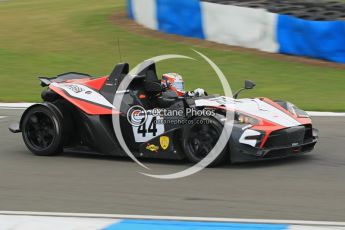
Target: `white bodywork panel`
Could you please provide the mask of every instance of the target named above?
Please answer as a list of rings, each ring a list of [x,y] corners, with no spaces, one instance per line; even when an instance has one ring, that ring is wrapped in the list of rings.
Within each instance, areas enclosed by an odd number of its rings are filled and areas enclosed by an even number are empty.
[[[86,86],[81,84],[69,83],[62,84],[60,83],[52,83],[51,85],[64,90],[66,92],[72,97],[78,99],[86,101],[100,105],[111,108],[114,108],[114,106],[100,94],[94,90]]]
[[[260,132],[254,130],[248,129],[246,130],[245,130],[243,134],[241,136],[239,140],[240,143],[249,145],[253,147],[255,147],[257,143],[257,140],[246,140],[246,136],[247,137],[253,136],[260,135]]]
[[[298,121],[284,112],[273,106],[261,100],[256,98],[252,99],[234,99],[230,97],[226,97],[222,96],[224,97],[220,97],[208,99],[204,99],[196,100],[195,103],[197,107],[204,106],[209,106],[213,107],[222,106],[226,106],[226,108],[237,111],[242,112],[255,116],[259,117],[268,121],[270,121],[282,126],[286,127],[290,127],[302,125]]]

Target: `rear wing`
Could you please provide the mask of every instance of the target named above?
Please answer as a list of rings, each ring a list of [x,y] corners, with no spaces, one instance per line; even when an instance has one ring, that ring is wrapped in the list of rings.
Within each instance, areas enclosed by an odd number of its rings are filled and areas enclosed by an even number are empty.
[[[81,79],[90,79],[93,77],[87,74],[75,72],[69,72],[67,73],[61,74],[56,77],[39,77],[40,83],[41,81],[41,86],[44,87],[49,86],[52,82],[60,83],[64,82],[68,80]]]

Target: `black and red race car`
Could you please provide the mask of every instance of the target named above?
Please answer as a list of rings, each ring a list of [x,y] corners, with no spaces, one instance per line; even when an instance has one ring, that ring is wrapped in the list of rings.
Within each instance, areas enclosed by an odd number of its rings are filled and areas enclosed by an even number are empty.
[[[214,161],[214,165],[226,162],[241,162],[280,158],[298,155],[313,150],[318,138],[317,130],[313,128],[312,122],[307,113],[288,102],[282,101],[273,101],[267,98],[255,98],[237,99],[238,93],[233,97],[216,96],[194,97],[180,97],[173,93],[163,91],[156,73],[155,63],[151,62],[131,79],[133,79],[126,89],[119,92],[118,88],[122,80],[129,77],[129,66],[126,62],[118,64],[109,76],[95,78],[88,75],[73,72],[62,74],[53,78],[40,78],[42,86],[47,87],[42,93],[43,102],[29,107],[23,114],[19,123],[11,125],[9,129],[14,133],[22,132],[23,139],[28,149],[36,155],[49,156],[58,154],[64,151],[71,152],[126,156],[125,152],[120,145],[114,129],[112,116],[119,116],[120,126],[124,139],[129,149],[135,157],[149,158],[182,159],[186,158],[194,164],[206,157],[217,142],[222,131],[226,109],[233,109],[234,115],[234,122],[231,135],[224,149]],[[145,109],[147,117],[140,125],[134,125],[128,117],[128,111],[137,106]],[[196,116],[196,113],[186,113],[189,108],[198,111],[211,110],[217,115],[213,116]],[[123,99],[119,110],[114,109],[113,100],[117,93],[123,93]],[[182,111],[177,117],[167,113],[158,115],[153,113],[154,109],[163,109],[167,111]],[[256,85],[250,81],[246,81],[245,89],[251,89]]]

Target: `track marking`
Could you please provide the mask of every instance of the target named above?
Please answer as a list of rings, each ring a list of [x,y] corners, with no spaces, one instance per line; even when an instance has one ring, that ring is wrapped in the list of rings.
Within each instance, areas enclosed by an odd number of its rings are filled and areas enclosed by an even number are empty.
[[[310,116],[321,117],[345,117],[345,113],[328,112],[320,112],[311,111],[307,112]]]
[[[115,214],[104,214],[82,213],[71,213],[49,212],[40,212],[18,211],[0,211],[0,215],[17,215],[24,216],[22,215],[33,216],[39,216],[62,217],[69,217],[92,218],[100,218],[123,219],[130,219],[153,220],[169,220],[192,221],[215,222],[226,222],[249,223],[277,224],[301,225],[306,226],[324,226],[345,227],[345,222],[325,221],[315,221],[293,220],[283,220],[261,219],[252,219],[230,218],[201,217],[194,217],[172,216],[166,216],[144,215],[137,215]]]
[[[0,116],[0,119],[6,118],[6,116]]]
[[[64,229],[72,230],[83,229],[105,229],[112,225],[119,224],[120,220],[109,219],[99,218],[87,218],[65,217],[51,217],[29,216],[0,215],[0,229],[17,230],[32,229],[49,229],[53,230]]]
[[[290,225],[288,228],[288,230],[344,230],[345,228],[343,227],[331,226],[333,227],[325,226],[311,226],[295,225]]]
[[[0,103],[0,109],[25,109],[29,107],[35,103]]]

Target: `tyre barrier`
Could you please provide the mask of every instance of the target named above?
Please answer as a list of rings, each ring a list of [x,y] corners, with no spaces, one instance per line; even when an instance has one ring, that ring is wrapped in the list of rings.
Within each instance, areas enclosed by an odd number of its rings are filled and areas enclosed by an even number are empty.
[[[334,21],[322,21],[328,19],[337,19],[344,17],[341,3],[335,2],[329,2],[325,11],[325,5],[311,0],[302,1],[294,0],[288,0],[283,3],[279,1],[273,1],[268,4],[268,0],[209,0],[205,1],[193,0],[128,0],[128,16],[139,24],[151,29],[160,31],[165,33],[197,38],[234,46],[257,49],[265,52],[278,53],[321,59],[345,64],[345,21],[338,20]]]
[[[274,1],[268,0],[247,0],[243,1],[239,0],[204,0],[202,1],[228,5],[233,5],[252,8],[261,8],[265,9],[270,12],[274,13],[283,14],[289,15],[308,20],[328,21],[333,20],[345,20],[345,3],[335,1],[331,1],[299,0]]]

